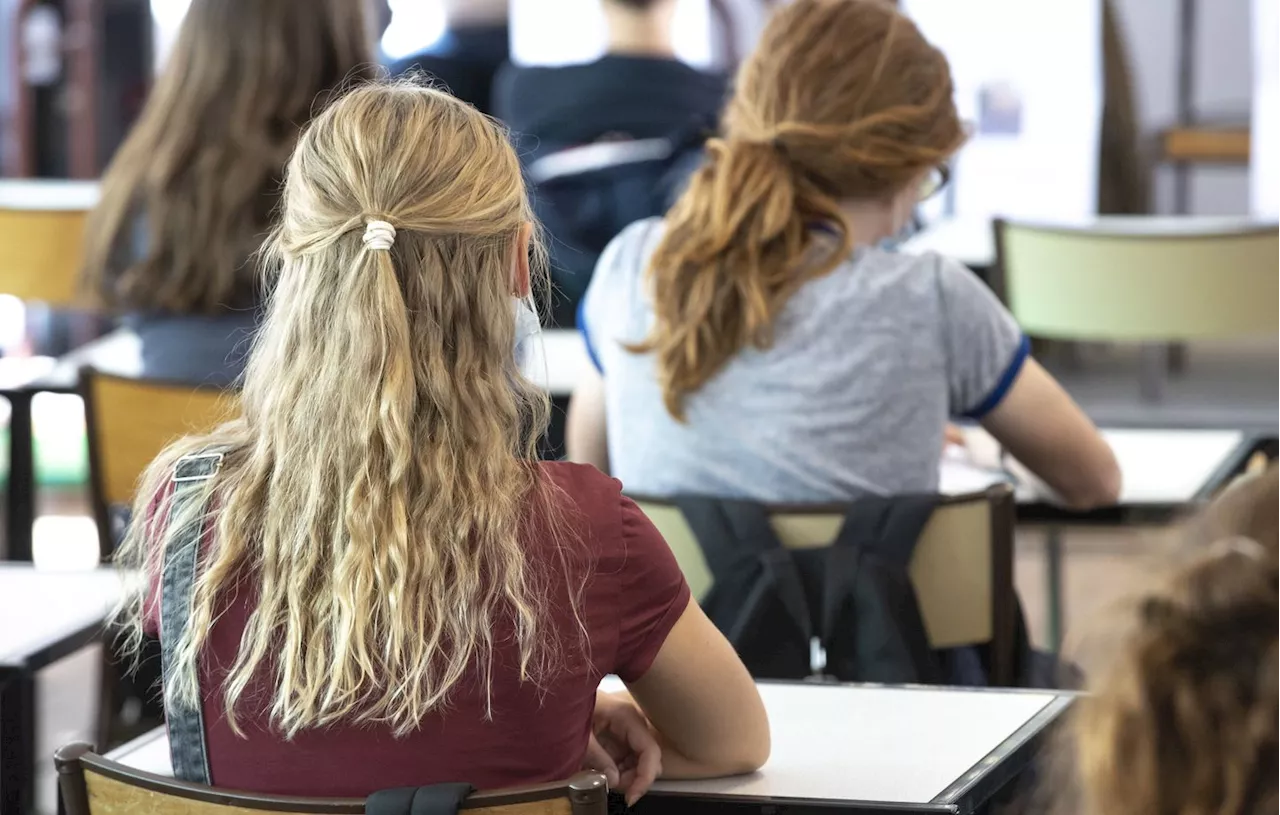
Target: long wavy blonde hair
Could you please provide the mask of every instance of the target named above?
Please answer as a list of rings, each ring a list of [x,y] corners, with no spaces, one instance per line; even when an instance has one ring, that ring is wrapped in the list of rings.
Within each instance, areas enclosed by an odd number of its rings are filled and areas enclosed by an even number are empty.
[[[204,313],[253,306],[258,300],[260,279],[252,255],[264,240],[279,200],[281,176],[301,130],[345,82],[373,76],[372,40],[367,28],[368,0],[194,0],[185,16],[175,47],[139,118],[103,176],[102,198],[87,224],[83,286],[109,309]]]
[[[531,523],[555,522],[553,487],[538,476],[535,445],[548,424],[549,404],[544,392],[523,377],[514,356],[513,270],[531,214],[517,157],[497,124],[445,93],[402,83],[358,87],[317,118],[304,134],[287,169],[281,222],[269,242],[266,265],[282,270],[269,312],[248,364],[240,416],[206,436],[185,439],[168,449],[146,473],[134,517],[147,517],[150,496],[165,493],[176,458],[205,448],[226,448],[224,464],[212,482],[214,546],[204,554],[188,629],[165,687],[168,704],[196,704],[198,659],[228,592],[251,590],[257,602],[222,690],[231,725],[256,673],[268,668],[273,686],[269,719],[286,735],[339,722],[378,723],[406,733],[446,701],[463,676],[491,677],[494,631],[514,628],[522,680],[541,682],[566,653],[544,614],[570,583],[534,566],[519,543]],[[118,557],[125,567],[155,570],[172,536],[136,523]],[[369,220],[388,221],[398,232],[389,252],[365,247],[362,239]],[[144,599],[133,596],[123,615],[137,633]]]

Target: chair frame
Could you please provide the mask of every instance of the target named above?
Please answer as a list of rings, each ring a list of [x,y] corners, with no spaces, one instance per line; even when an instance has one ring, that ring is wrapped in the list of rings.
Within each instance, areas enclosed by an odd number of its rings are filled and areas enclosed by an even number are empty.
[[[111,506],[106,496],[103,456],[95,406],[94,380],[113,380],[136,383],[143,385],[181,389],[198,392],[225,394],[233,391],[226,389],[192,384],[176,380],[156,378],[126,377],[100,371],[90,366],[83,366],[79,370],[76,392],[84,402],[88,456],[88,473],[93,517],[97,526],[99,539],[100,559],[105,563],[113,552],[115,542],[111,538],[110,510]]]
[[[1017,601],[1014,582],[1014,531],[1016,527],[1016,509],[1014,491],[1009,484],[998,484],[980,492],[940,496],[939,507],[985,501],[990,508],[990,532],[992,605],[992,639],[990,643],[991,681],[992,686],[1015,686],[1017,659]],[[769,516],[817,516],[846,515],[851,502],[839,503],[809,504],[783,503],[766,505]],[[670,499],[627,493],[635,503],[675,507]]]
[[[182,781],[131,768],[95,753],[89,743],[77,742],[61,747],[54,755],[59,784],[60,811],[70,815],[91,815],[85,778],[86,769],[122,783],[178,799],[254,811],[300,813],[311,815],[358,815],[365,812],[364,799],[279,796],[226,790]],[[601,773],[583,772],[564,782],[472,794],[461,806],[462,811],[541,802],[564,798],[569,798],[572,815],[606,815],[608,784]]]

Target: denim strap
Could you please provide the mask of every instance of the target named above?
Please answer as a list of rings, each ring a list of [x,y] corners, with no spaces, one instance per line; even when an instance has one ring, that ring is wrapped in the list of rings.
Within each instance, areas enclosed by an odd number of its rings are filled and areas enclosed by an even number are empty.
[[[211,491],[204,489],[222,465],[223,452],[207,450],[201,453],[186,456],[177,462],[173,478],[174,488],[169,518],[183,519],[183,525],[174,532],[165,548],[162,574],[160,635],[166,703],[166,718],[174,776],[179,780],[208,785],[210,781],[202,707],[202,695],[198,694],[194,707],[178,704],[168,692],[174,656],[188,626],[201,545],[209,510]]]

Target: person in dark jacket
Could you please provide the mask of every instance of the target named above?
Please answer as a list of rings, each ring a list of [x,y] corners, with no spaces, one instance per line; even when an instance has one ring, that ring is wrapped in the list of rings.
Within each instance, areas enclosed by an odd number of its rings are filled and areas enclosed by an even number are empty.
[[[494,87],[494,113],[512,129],[534,191],[536,210],[550,237],[553,275],[559,293],[551,308],[554,322],[572,326],[577,307],[601,251],[613,237],[631,222],[663,213],[683,180],[697,165],[704,136],[714,128],[728,91],[725,75],[693,68],[675,57],[673,30],[676,0],[603,0],[608,36],[605,56],[593,62],[560,67],[505,65]]]
[[[425,74],[456,97],[473,105],[482,112],[490,115],[494,113],[491,94],[497,72],[510,58],[510,32],[508,24],[508,4],[506,0],[453,0],[444,4],[448,28],[444,37],[427,49],[393,63],[390,69],[392,75]]]

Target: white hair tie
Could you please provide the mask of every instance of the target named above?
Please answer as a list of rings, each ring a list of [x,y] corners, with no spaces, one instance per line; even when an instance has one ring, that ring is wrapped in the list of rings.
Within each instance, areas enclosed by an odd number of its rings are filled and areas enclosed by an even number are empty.
[[[396,232],[395,228],[388,222],[379,220],[369,220],[363,238],[363,244],[367,249],[389,251],[395,242]]]

